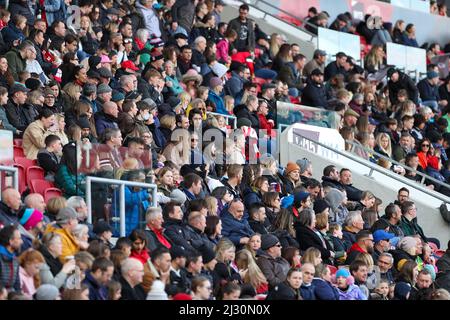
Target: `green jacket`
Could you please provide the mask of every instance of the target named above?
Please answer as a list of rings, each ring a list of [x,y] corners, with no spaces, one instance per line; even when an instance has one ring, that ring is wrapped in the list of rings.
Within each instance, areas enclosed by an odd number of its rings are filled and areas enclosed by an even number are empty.
[[[8,66],[10,71],[13,76],[15,81],[19,81],[18,74],[20,72],[25,70],[26,66],[26,60],[22,58],[20,52],[15,48],[13,48],[5,54],[5,58],[6,58],[8,62]]]
[[[85,196],[85,175],[80,173],[78,175],[74,175],[70,173],[66,165],[61,165],[57,172],[55,176],[55,185],[63,191],[64,197],[68,198],[75,195],[80,196]]]
[[[418,234],[419,234],[421,238],[425,241],[427,241],[427,237],[425,236],[423,231],[421,227],[419,226],[417,222],[417,218],[415,218],[410,221],[404,216],[402,216],[401,219],[399,226],[403,231],[405,236],[412,236]]]

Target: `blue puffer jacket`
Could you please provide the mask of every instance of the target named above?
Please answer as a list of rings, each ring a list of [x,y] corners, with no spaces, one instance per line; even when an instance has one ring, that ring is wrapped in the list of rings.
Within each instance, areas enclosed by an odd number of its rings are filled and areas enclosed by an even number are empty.
[[[249,225],[247,220],[244,219],[238,220],[231,215],[228,210],[223,213],[221,217],[222,223],[222,236],[226,237],[232,241],[236,246],[240,246],[240,239],[243,237],[249,237],[254,234],[254,232]]]
[[[216,113],[224,114],[225,115],[229,115],[229,112],[226,110],[223,99],[212,90],[209,90],[208,96],[208,100],[209,100],[215,104],[216,108]]]
[[[339,300],[367,300],[367,298],[362,292],[357,285],[350,285],[346,291],[342,291],[342,290],[338,288],[339,296]]]
[[[127,237],[130,234],[132,230],[138,228],[140,222],[145,220],[145,213],[149,205],[148,200],[149,196],[148,192],[144,189],[145,190],[136,191],[132,190],[133,187],[125,186],[125,212],[126,234]],[[120,204],[119,199],[120,197],[119,190],[115,191],[113,200],[112,211],[115,217],[120,217]]]
[[[112,116],[113,115],[105,114],[102,110],[94,115],[97,134],[100,136],[102,135],[104,131],[108,128],[113,128],[117,129],[118,128],[117,119]]]
[[[17,40],[20,42],[24,41],[26,37],[25,36],[22,31],[22,30],[18,29],[14,24],[10,23],[10,24],[1,30],[1,33],[4,41],[8,48],[12,46],[14,41]]]
[[[13,291],[20,292],[21,290],[19,274],[19,264],[15,254],[9,252],[4,246],[0,245],[0,283],[9,291]]]
[[[335,287],[330,283],[320,278],[314,278],[312,283],[314,287],[314,293],[317,301],[318,300],[339,300],[339,293],[336,287]]]

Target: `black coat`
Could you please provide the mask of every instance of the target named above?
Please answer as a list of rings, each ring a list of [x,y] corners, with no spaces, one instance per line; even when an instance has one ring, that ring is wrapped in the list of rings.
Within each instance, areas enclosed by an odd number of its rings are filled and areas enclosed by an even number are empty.
[[[325,86],[322,84],[318,84],[311,81],[310,80],[304,89],[302,93],[301,100],[303,105],[314,107],[318,107],[325,109],[327,106],[326,93]]]
[[[266,298],[266,300],[303,300],[300,293],[300,290],[293,289],[287,282],[282,282],[270,290]]]
[[[186,237],[187,231],[186,224],[184,224],[182,220],[177,220],[168,218],[163,225],[165,229],[164,230],[164,234],[169,241],[170,241],[172,245],[176,245],[184,247],[187,250],[195,250],[187,240],[187,235]]]
[[[54,257],[53,256],[47,249],[46,247],[42,246],[38,249],[44,257],[45,259],[46,264],[48,265],[53,276],[56,276],[61,270],[63,266],[59,259]]]
[[[309,228],[297,223],[295,226],[296,230],[297,240],[300,246],[300,250],[306,250],[310,247],[314,247],[320,250],[323,261],[328,264],[332,264],[329,260],[331,256],[331,247],[327,240],[324,239],[326,247],[324,247],[323,243],[319,236],[315,232]]]
[[[147,248],[148,248],[150,252],[152,252],[159,247],[163,247],[164,245],[159,241],[157,236],[153,230],[146,229],[145,231],[144,231],[147,237]]]
[[[237,118],[238,119],[242,118],[246,118],[250,120],[252,124],[252,128],[256,130],[257,131],[257,133],[260,128],[259,118],[256,112],[250,112],[246,106],[244,105],[239,105],[235,107],[233,111]]]
[[[2,200],[0,203],[0,223],[4,226],[12,225],[18,223],[18,218],[16,213],[12,211],[10,207],[8,207]]]
[[[248,222],[252,230],[256,233],[263,234],[267,234],[268,232],[263,222],[258,221],[251,219],[249,219]]]
[[[120,281],[122,287],[121,292],[121,296],[120,300],[146,300],[146,295],[144,291],[144,290],[140,284],[132,288],[128,282],[122,277],[121,276]]]
[[[408,95],[409,99],[413,101],[417,104],[418,102],[419,92],[413,80],[407,75],[399,71],[399,79],[396,83],[391,80],[388,81],[389,94],[389,98],[392,104],[397,103],[397,95],[399,90],[403,89],[407,90]]]

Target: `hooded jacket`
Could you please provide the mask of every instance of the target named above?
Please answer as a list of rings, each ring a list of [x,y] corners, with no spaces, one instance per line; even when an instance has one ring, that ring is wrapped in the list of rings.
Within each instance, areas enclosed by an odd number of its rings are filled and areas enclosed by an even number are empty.
[[[73,256],[78,253],[80,249],[77,241],[73,234],[67,230],[61,227],[57,224],[51,224],[47,226],[47,228],[44,234],[48,233],[53,232],[61,236],[62,246],[62,253],[59,257],[60,262],[63,264],[66,262],[66,256]]]
[[[335,287],[329,282],[323,279],[319,278],[314,278],[312,282],[312,284],[314,288],[314,293],[317,301],[318,300],[339,300],[339,293],[337,288]]]
[[[341,290],[343,289],[337,288],[339,295],[339,300],[367,300],[367,298],[362,292],[359,288],[358,286],[352,284],[345,291]]]
[[[272,288],[278,285],[286,280],[287,274],[290,268],[289,262],[281,257],[274,258],[267,253],[263,251],[257,258],[257,264],[263,273],[266,278],[270,288]]]
[[[0,245],[0,283],[9,291],[13,291],[20,292],[21,290],[20,280],[19,273],[19,264],[17,259],[14,253],[10,253],[4,246]]]
[[[150,35],[154,34],[157,37],[161,37],[161,32],[159,24],[159,19],[153,8],[147,8],[142,5],[138,0],[136,3],[136,7],[139,12],[141,12],[145,22],[145,26],[147,30],[148,30]]]

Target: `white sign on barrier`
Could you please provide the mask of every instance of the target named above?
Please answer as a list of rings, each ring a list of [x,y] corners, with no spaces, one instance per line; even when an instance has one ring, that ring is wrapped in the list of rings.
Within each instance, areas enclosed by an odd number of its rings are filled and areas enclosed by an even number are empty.
[[[420,73],[425,74],[426,72],[426,52],[424,49],[407,46],[402,45],[394,43],[386,43],[387,57],[387,65],[394,65],[398,68],[403,69],[407,73],[412,72],[416,72],[420,79]]]
[[[389,0],[392,5],[418,11],[428,13],[430,12],[430,5],[429,1],[419,0]]]
[[[343,52],[352,57],[356,60],[360,60],[360,39],[358,36],[346,33],[319,27],[318,30],[318,48],[327,52],[327,55],[330,57],[335,55],[339,52]]]

